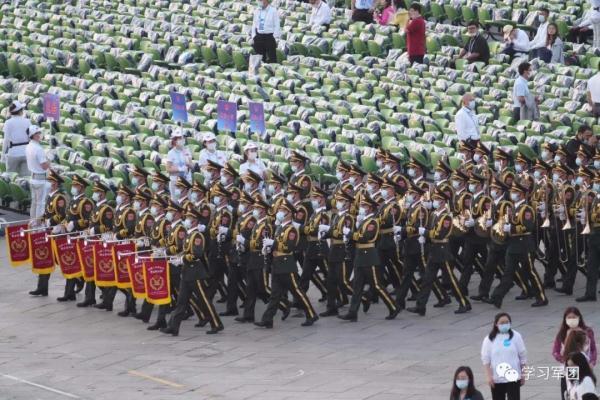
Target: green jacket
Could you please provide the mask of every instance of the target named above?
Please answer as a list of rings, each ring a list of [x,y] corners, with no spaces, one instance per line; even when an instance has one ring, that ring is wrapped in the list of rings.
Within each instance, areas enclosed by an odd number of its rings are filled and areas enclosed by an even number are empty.
[[[370,215],[361,222],[353,234],[353,240],[355,243],[355,249],[354,268],[367,268],[380,265],[380,259],[378,250],[376,244],[379,237],[379,223],[377,219],[374,215]]]
[[[290,222],[284,225],[280,225],[276,230],[275,233],[272,256],[273,256],[272,265],[272,274],[280,274],[297,273],[296,259],[294,255],[299,242],[299,231]]]

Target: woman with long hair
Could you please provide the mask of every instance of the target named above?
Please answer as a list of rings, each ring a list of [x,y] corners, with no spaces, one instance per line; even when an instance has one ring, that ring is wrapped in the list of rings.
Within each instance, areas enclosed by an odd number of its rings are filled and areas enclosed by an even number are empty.
[[[541,52],[539,57],[548,63],[557,63],[564,64],[564,45],[559,35],[558,28],[555,23],[550,23],[547,28],[547,34],[545,50],[542,54]]]
[[[450,400],[483,400],[483,396],[475,387],[473,375],[471,368],[467,366],[459,366],[455,372],[450,395]]]
[[[596,394],[596,378],[588,361],[584,354],[580,352],[568,354],[566,366],[567,384],[567,390],[565,396],[567,400],[582,400],[585,395],[591,393]]]

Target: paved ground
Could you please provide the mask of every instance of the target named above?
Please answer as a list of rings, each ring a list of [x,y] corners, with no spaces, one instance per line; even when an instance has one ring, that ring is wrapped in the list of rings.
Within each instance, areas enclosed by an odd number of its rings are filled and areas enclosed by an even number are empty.
[[[482,339],[488,333],[495,310],[490,305],[476,304],[472,313],[457,317],[452,313],[455,305],[439,310],[430,308],[425,318],[402,312],[396,321],[384,321],[385,312],[383,305],[375,305],[367,315],[361,314],[358,324],[344,323],[336,319],[322,319],[312,328],[300,328],[301,319],[276,320],[276,329],[266,330],[236,323],[229,317],[224,319],[225,331],[216,336],[206,336],[203,329],[194,328],[192,321],[185,322],[178,338],[147,331],[141,322],[96,309],[77,309],[73,303],[59,304],[54,299],[62,293],[63,279],[56,273],[51,280],[50,296],[46,298],[30,298],[26,292],[34,288],[35,279],[27,267],[13,269],[7,265],[5,243],[0,243],[2,262],[0,279],[0,399],[107,399],[114,400],[161,399],[251,399],[270,400],[299,399],[390,400],[399,398],[422,399],[447,399],[453,372],[458,365],[471,365],[476,373],[476,383],[488,399],[490,395],[484,384],[479,352]],[[529,353],[530,364],[536,367],[536,375],[545,374],[543,369],[556,365],[550,354],[553,340],[564,309],[574,300],[551,292],[551,306],[541,309],[531,309],[527,303],[513,301],[515,288],[504,309],[512,314],[515,327],[524,337]],[[527,382],[523,390],[524,399],[556,399],[559,392],[558,380],[540,377]],[[600,314],[596,303],[581,306],[588,323],[595,327],[600,326]],[[578,280],[578,293],[582,292],[582,281]],[[122,298],[118,296],[120,311]]]

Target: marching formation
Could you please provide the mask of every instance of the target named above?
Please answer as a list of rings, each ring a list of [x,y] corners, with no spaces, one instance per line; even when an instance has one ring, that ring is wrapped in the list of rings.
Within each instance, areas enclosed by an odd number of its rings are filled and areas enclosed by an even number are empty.
[[[514,284],[521,290],[516,300],[530,300],[532,308],[548,305],[548,288],[571,296],[578,270],[587,278],[586,291],[576,301],[596,301],[600,256],[600,190],[600,153],[587,143],[587,127],[582,127],[576,139],[558,147],[546,143],[536,159],[498,147],[492,151],[480,142],[460,142],[457,155],[463,162],[455,169],[443,158],[430,170],[414,155],[406,162],[382,149],[376,156],[377,173],[365,173],[358,164],[339,160],[336,167],[337,184],[333,187],[322,186],[307,173],[308,159],[294,150],[288,158],[292,173],[288,178],[262,164],[252,143],[245,148],[246,162],[237,170],[213,153],[200,156],[204,183],[190,181],[174,171],[170,177],[134,166],[130,171],[131,187],[121,185],[116,191],[115,204],[106,201],[110,189],[99,181],[89,182],[74,174],[69,197],[62,190],[63,178],[51,169],[47,175],[51,187],[43,215],[19,233],[42,234],[52,243],[54,258],[66,278],[65,293],[58,301],[76,301],[76,293],[84,289],[84,298],[77,306],[111,310],[117,293],[125,297],[125,308],[118,316],[130,316],[147,323],[157,305],[155,321],[147,328],[178,336],[182,321],[196,315],[199,328],[210,323],[209,335],[223,330],[222,316],[235,316],[235,321],[272,329],[277,311],[285,321],[295,307],[305,319],[301,326],[311,326],[321,317],[337,317],[345,321],[354,321],[380,299],[390,311],[386,319],[395,319],[402,309],[424,316],[431,294],[436,298],[435,308],[456,304],[455,314],[470,312],[474,300],[500,307]],[[63,260],[70,243],[77,242],[80,269],[68,271]],[[48,296],[49,269],[38,272],[38,287],[30,295]],[[322,309],[319,313],[307,295],[311,284],[321,295]],[[481,275],[476,293],[468,294],[473,273]],[[268,305],[261,317],[254,312],[257,299]],[[542,263],[543,277],[534,268],[534,259]],[[215,302],[224,304],[221,312],[216,311]],[[84,195],[91,184],[91,198]]]

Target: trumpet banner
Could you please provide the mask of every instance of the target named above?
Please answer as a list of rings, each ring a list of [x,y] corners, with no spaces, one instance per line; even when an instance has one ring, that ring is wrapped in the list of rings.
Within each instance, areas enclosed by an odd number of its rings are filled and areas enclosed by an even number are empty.
[[[97,287],[107,287],[116,286],[116,278],[115,265],[113,261],[113,245],[100,242],[96,242],[93,246],[94,252],[94,278]]]
[[[170,304],[171,300],[169,270],[169,265],[165,259],[144,260],[144,278],[146,293],[146,299],[150,304],[161,305]]]
[[[48,240],[46,231],[30,232],[29,239],[30,255],[32,266],[32,272],[36,274],[48,274],[54,271],[55,265],[52,246],[52,242]]]
[[[55,258],[61,270],[63,276],[67,279],[78,278],[82,276],[82,258],[78,250],[77,241],[73,241],[65,236],[53,238],[52,243]]]
[[[7,239],[7,243],[10,265],[13,267],[23,266],[29,262],[30,258],[29,234],[25,232],[24,236],[21,236],[21,230],[29,229],[27,224],[18,224],[20,225],[7,226],[5,229]]]
[[[86,282],[94,282],[94,246],[82,239],[78,239],[76,242],[77,250],[82,265],[83,277]]]
[[[129,271],[129,275],[131,278],[131,285],[133,296],[137,299],[146,299],[146,293],[144,275],[144,265],[143,261],[139,259],[136,261],[135,257],[127,259],[127,263]]]
[[[128,268],[128,264],[130,260],[134,261],[135,256],[132,254],[124,256],[120,256],[119,254],[126,253],[131,253],[135,252],[136,248],[135,244],[133,242],[117,243],[113,247],[113,261],[116,266],[116,283],[117,287],[123,289],[132,287],[130,272]]]

